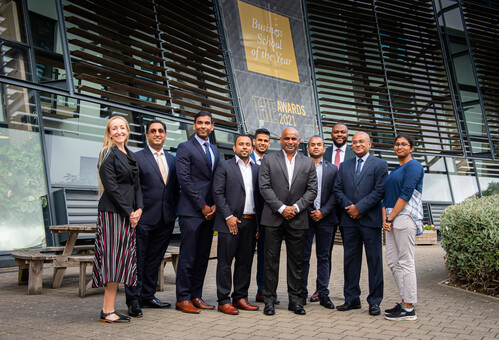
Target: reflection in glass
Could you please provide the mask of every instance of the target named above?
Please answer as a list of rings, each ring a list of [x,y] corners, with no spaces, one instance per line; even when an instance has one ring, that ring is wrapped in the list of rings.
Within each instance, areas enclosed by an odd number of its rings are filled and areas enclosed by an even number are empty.
[[[25,89],[0,84],[2,91],[0,103],[5,111],[5,123],[0,128],[0,236],[0,251],[7,251],[20,248],[39,247],[43,246],[45,235],[45,226],[43,220],[43,209],[47,209],[47,191],[39,132],[32,93]]]
[[[16,1],[0,1],[0,37],[3,38],[21,42],[25,42],[25,37],[23,21],[19,19],[23,17],[18,14],[22,13],[20,8]]]
[[[25,48],[20,46],[18,47],[11,43],[4,41],[0,40],[0,75],[13,78],[24,80],[31,80],[31,74],[29,64],[28,52]]]

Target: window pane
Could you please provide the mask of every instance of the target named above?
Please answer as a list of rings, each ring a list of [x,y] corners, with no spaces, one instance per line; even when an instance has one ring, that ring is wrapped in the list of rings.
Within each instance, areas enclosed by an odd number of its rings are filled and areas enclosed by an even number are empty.
[[[28,52],[24,47],[20,46],[15,46],[12,43],[0,40],[0,75],[4,76],[28,81],[32,80],[29,64]]]
[[[0,236],[0,251],[7,251],[20,248],[38,247],[45,246],[45,226],[42,214],[47,211],[47,189],[45,179],[45,172],[37,117],[34,103],[33,92],[14,86],[0,84],[1,93],[0,102],[5,115],[5,123],[0,123],[0,186]]]
[[[25,42],[25,35],[23,21],[19,18],[22,18],[22,11],[20,7],[16,1],[2,1],[0,4],[0,37],[12,40],[21,42]]]

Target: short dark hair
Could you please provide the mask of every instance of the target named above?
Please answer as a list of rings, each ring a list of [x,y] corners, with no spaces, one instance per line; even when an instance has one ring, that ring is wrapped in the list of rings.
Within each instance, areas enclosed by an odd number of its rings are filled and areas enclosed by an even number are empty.
[[[254,135],[255,139],[257,135],[262,134],[266,135],[270,137],[270,132],[266,129],[264,128],[260,128],[256,130]]]
[[[319,135],[314,135],[311,137],[310,138],[307,144],[309,147],[311,139],[315,138],[319,138],[323,141],[321,142],[324,142],[323,138]]]
[[[346,123],[339,121],[338,121],[333,125],[332,129],[334,130],[334,127],[337,125],[342,125],[346,127],[348,132],[348,127]]]
[[[167,129],[166,126],[167,125],[163,122],[159,120],[155,119],[154,119],[150,121],[146,124],[146,133],[149,133],[149,129],[152,124],[157,123],[161,124],[163,127],[166,133]]]
[[[194,122],[196,122],[196,120],[200,117],[207,116],[211,118],[209,119],[213,122],[212,114],[210,112],[203,110],[201,111],[200,111],[196,114],[194,118]]]
[[[237,135],[234,141],[234,145],[236,145],[239,138],[244,137],[248,137],[250,140],[251,143],[251,136],[247,134],[239,134],[241,135]]]
[[[405,138],[408,141],[411,148],[414,147],[415,147],[415,143],[413,137],[409,136],[411,135],[403,134],[398,134],[395,138],[393,143],[395,146],[396,141],[401,138]]]

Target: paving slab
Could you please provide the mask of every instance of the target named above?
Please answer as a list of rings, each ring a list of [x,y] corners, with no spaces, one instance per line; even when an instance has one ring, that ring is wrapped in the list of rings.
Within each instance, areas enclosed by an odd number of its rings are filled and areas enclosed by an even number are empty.
[[[27,295],[27,286],[17,286],[17,267],[0,268],[0,303],[2,307],[0,322],[0,339],[66,339],[70,337],[94,339],[232,339],[296,339],[300,338],[329,339],[395,339],[399,338],[430,339],[499,339],[499,300],[445,286],[439,283],[446,279],[443,250],[439,244],[431,246],[416,246],[416,260],[419,301],[417,305],[418,320],[413,322],[395,322],[386,320],[381,316],[368,316],[367,291],[367,267],[364,259],[361,280],[361,309],[344,312],[325,309],[317,303],[308,302],[305,307],[307,314],[300,317],[287,310],[285,247],[282,248],[278,293],[281,304],[276,307],[276,316],[265,316],[262,312],[264,304],[258,303],[261,311],[253,312],[242,311],[236,316],[229,316],[216,311],[203,311],[198,315],[187,314],[173,309],[143,309],[144,316],[124,325],[99,323],[99,312],[102,305],[103,289],[90,289],[87,298],[78,298],[78,268],[69,268],[60,289],[51,289],[51,269],[44,270],[43,294],[39,295]],[[343,247],[335,244],[333,252],[333,265],[332,280],[329,287],[331,300],[336,305],[343,303]],[[391,274],[385,263],[384,268],[385,283],[382,309],[390,308],[400,300]],[[204,300],[216,305],[216,284],[215,280],[216,260],[210,260],[204,288]],[[175,275],[170,265],[165,268],[165,291],[156,293],[158,298],[173,303],[175,299]],[[116,307],[117,311],[127,314],[123,287],[118,292]],[[314,255],[311,260],[310,284],[309,291],[314,291],[316,261]],[[254,265],[249,299],[252,303],[256,292],[255,273]]]

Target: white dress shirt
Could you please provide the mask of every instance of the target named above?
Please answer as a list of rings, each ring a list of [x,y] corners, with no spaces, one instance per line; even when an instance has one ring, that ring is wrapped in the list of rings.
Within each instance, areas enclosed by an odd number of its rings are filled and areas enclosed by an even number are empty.
[[[294,172],[295,162],[297,152],[296,152],[291,160],[288,159],[287,153],[283,150],[282,151],[284,155],[284,158],[287,169],[288,177],[289,190],[291,190],[291,185]],[[281,215],[287,205],[282,205],[278,210],[278,211]],[[299,209],[297,205],[293,203],[293,205],[299,213]]]
[[[204,152],[206,153],[206,149],[205,144],[206,143],[210,144],[209,141],[206,141],[202,139],[195,134],[194,137],[198,142],[201,146]],[[213,167],[215,160],[215,156],[211,147],[209,147],[210,154],[211,154],[212,165],[212,169],[213,171]]]
[[[243,160],[236,155],[235,156],[235,160],[239,167],[244,182],[245,192],[245,202],[243,212],[245,214],[251,215],[255,214],[255,207],[254,199],[253,180],[251,164],[255,162],[250,158],[247,164],[245,165]],[[231,215],[225,219],[227,220],[234,215]]]
[[[339,149],[334,143],[333,146],[331,163],[334,164],[334,162],[337,150],[338,149],[340,150],[340,164],[344,161],[346,152],[347,145],[346,143],[340,148]]]

